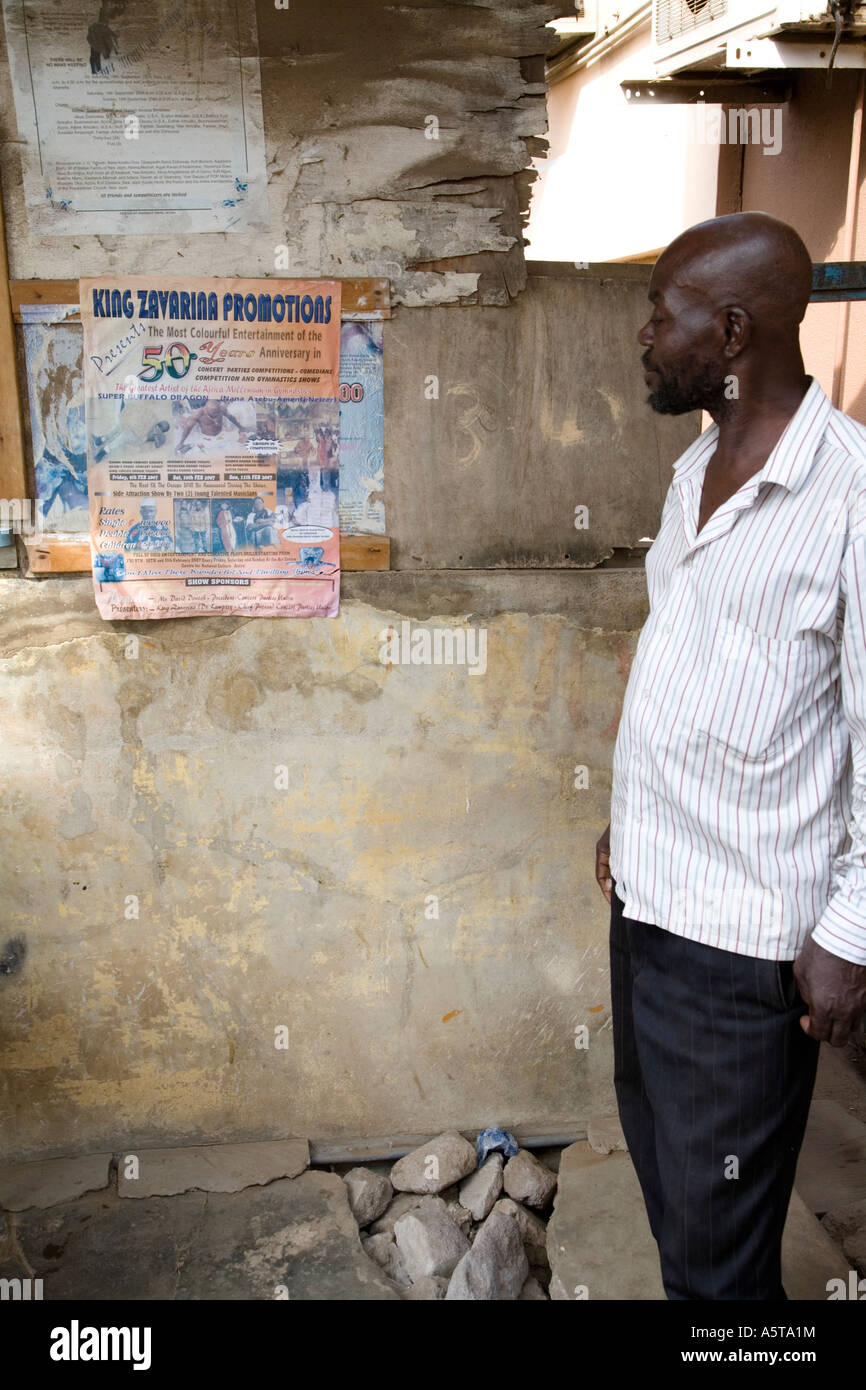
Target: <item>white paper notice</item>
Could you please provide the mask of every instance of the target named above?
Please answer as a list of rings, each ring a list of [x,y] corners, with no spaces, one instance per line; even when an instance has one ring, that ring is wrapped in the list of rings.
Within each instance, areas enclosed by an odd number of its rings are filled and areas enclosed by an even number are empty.
[[[19,129],[23,142],[28,215],[35,231],[47,234],[164,234],[242,230],[265,224],[267,196],[254,0],[116,0],[104,3],[94,0],[2,0]]]

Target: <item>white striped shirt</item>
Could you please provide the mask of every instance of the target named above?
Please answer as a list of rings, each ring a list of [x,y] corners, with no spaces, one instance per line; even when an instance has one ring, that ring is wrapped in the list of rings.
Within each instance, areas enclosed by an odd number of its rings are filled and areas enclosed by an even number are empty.
[[[810,934],[826,951],[866,965],[866,429],[835,409],[815,379],[763,468],[746,481],[697,531],[703,477],[719,436],[714,424],[677,460],[658,534],[646,557],[650,614],[639,636],[615,747],[611,808],[611,872],[627,916],[725,950],[766,959],[794,959]]]

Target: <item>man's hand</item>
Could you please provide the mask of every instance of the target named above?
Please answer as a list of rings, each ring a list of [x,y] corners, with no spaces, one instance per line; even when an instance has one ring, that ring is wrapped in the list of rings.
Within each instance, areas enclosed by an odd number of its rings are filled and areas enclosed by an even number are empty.
[[[596,843],[595,872],[596,879],[607,902],[611,904],[612,880],[609,866],[610,850],[610,822]]]
[[[866,1005],[866,967],[848,961],[825,950],[810,937],[794,963],[794,973],[801,994],[810,1011],[800,1019],[801,1028],[811,1037],[838,1047],[844,1045],[859,1027]]]

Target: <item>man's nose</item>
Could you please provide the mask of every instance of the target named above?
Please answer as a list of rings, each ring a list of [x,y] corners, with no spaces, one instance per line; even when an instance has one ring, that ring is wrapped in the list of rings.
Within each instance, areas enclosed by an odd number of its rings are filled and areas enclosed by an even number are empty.
[[[639,344],[644,347],[651,347],[652,339],[652,332],[650,323],[648,320],[639,331],[637,336]]]

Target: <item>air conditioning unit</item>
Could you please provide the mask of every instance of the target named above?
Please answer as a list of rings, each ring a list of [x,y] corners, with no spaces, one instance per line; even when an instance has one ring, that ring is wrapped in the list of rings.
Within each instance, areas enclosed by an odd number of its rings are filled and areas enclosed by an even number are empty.
[[[652,27],[652,56],[656,77],[668,76],[690,69],[709,70],[748,66],[733,56],[752,40],[796,38],[797,47],[802,47],[802,66],[819,66],[818,47],[802,45],[802,36],[813,38],[816,46],[832,41],[835,21],[828,5],[825,9],[820,0],[783,0],[779,3],[770,3],[766,0],[653,0]],[[866,33],[866,6],[866,2],[846,12],[845,35]],[[847,43],[839,49],[837,66],[862,66],[862,44],[846,55]],[[795,45],[781,44],[782,58],[776,48],[776,60],[767,66],[800,66],[796,61],[788,62],[785,53]],[[807,58],[806,49],[813,50]]]

